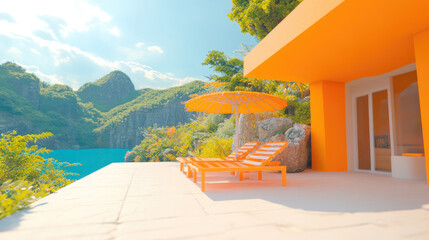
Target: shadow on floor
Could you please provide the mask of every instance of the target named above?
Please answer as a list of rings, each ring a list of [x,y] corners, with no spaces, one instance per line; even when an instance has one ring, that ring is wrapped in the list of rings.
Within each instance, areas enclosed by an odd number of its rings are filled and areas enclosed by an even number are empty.
[[[401,180],[392,178],[388,175],[384,175],[364,173],[353,173],[349,172],[329,173],[308,170],[301,173],[288,174],[288,187],[281,187],[280,173],[266,172],[262,181],[257,181],[256,173],[251,173],[249,178],[240,183],[236,177],[226,174],[207,174],[206,195],[214,201],[253,199],[261,199],[288,207],[311,211],[334,212],[374,212],[404,210],[417,209],[429,203],[429,188],[424,181]]]
[[[27,208],[18,211],[12,214],[1,220],[0,229],[0,233],[3,232],[15,229],[16,228],[20,225],[19,224],[24,217],[26,215],[32,213],[32,209],[31,208]],[[45,204],[47,203],[42,203]]]

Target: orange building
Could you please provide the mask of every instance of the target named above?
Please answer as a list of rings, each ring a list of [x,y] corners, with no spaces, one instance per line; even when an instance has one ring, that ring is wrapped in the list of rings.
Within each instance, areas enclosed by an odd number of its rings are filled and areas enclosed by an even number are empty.
[[[390,174],[394,177],[408,179],[426,179],[429,185],[429,159],[425,160],[424,153],[429,151],[429,0],[305,0],[245,57],[244,72],[246,77],[255,78],[310,83],[311,107],[312,155],[313,169],[323,171],[362,171],[386,174]]]

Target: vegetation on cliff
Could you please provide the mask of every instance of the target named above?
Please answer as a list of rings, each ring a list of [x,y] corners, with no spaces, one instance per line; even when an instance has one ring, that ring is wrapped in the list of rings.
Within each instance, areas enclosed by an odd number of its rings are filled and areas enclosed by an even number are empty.
[[[28,86],[39,86],[40,80],[35,75],[27,73],[22,67],[13,63],[7,62],[0,66],[0,111],[5,117],[6,114],[14,116],[18,121],[24,119],[29,124],[39,129],[44,129],[48,131],[54,132],[60,121],[56,121],[54,117],[46,114],[35,106],[39,106],[39,96],[38,94],[36,99],[28,94],[35,94],[31,91],[26,91],[29,93],[25,94],[20,91],[24,88],[28,88]],[[39,94],[39,89],[38,88],[34,90]],[[31,102],[31,100],[36,101],[38,102]]]
[[[96,81],[87,83],[78,89],[77,93],[81,100],[86,103],[89,102],[93,103],[94,107],[101,111],[106,112],[115,107],[122,104],[130,101],[134,99],[139,96],[139,92],[135,90],[134,86],[130,79],[127,75],[120,71],[113,71]]]
[[[204,83],[196,81],[181,86],[163,90],[144,89],[135,91],[134,86],[128,76],[119,71],[113,71],[95,82],[86,84],[76,91],[68,86],[58,84],[50,85],[41,81],[33,74],[28,73],[21,67],[14,63],[6,62],[0,66],[0,124],[0,133],[15,130],[22,134],[48,131],[54,133],[54,138],[47,140],[47,145],[53,148],[69,148],[75,146],[86,148],[109,147],[109,135],[106,131],[124,123],[133,112],[140,111],[150,112],[173,101],[185,101],[190,94],[201,93]],[[138,132],[138,125],[133,131]]]
[[[145,89],[139,90],[139,96],[133,100],[121,105],[114,108],[104,114],[103,121],[101,125],[96,131],[101,131],[105,129],[113,126],[117,124],[121,124],[124,120],[128,116],[133,112],[140,111],[150,111],[151,109],[155,109],[159,107],[167,104],[173,101],[186,101],[189,97],[189,95],[201,93],[205,90],[202,89],[204,83],[200,81],[195,81],[188,84],[181,86],[169,88],[164,90]]]
[[[39,85],[40,81],[34,74],[27,73],[24,68],[14,63],[10,62],[6,62],[0,65],[0,85],[3,87],[10,89],[17,89],[23,85],[27,85],[30,83],[32,83],[36,85]]]

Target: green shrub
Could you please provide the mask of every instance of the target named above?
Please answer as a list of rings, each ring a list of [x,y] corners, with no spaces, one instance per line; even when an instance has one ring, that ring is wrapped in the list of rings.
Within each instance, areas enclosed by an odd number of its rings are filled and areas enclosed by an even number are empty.
[[[18,180],[16,181],[8,180],[0,185],[0,219],[1,219],[21,209],[26,208],[30,204],[35,201],[49,194],[50,192],[50,186],[47,184],[38,185],[40,186],[38,188],[34,188],[33,182],[29,182],[24,180]]]
[[[213,133],[217,131],[220,124],[224,122],[226,118],[226,115],[224,114],[205,114],[204,121],[203,121],[205,126],[206,126],[208,132]]]
[[[310,105],[310,101],[305,101],[307,102],[301,103],[299,104],[295,111],[295,115],[294,120],[296,123],[307,124],[311,124],[311,118]]]
[[[57,190],[72,182],[65,177],[73,174],[65,172],[61,167],[74,166],[79,164],[71,164],[64,162],[59,162],[51,158],[45,158],[42,156],[50,151],[37,146],[37,140],[51,137],[52,133],[33,134],[21,136],[14,131],[6,134],[1,134],[0,143],[0,219],[14,212],[27,206],[32,202]]]
[[[232,138],[231,138],[234,127],[234,118],[228,118],[228,115],[202,114],[196,119],[190,123],[180,124],[175,127],[152,128],[144,129],[143,134],[145,137],[140,144],[135,147],[130,153],[127,153],[127,161],[142,161],[173,161],[178,157],[184,157],[190,154],[201,157],[224,157],[231,152]]]
[[[225,157],[231,153],[232,149],[233,138],[222,139],[215,136],[210,138],[202,144],[200,148],[199,157],[216,158],[221,158]]]
[[[216,132],[216,136],[220,138],[228,138],[233,137],[233,136],[235,133],[235,116],[230,116],[232,117],[228,119],[228,118],[223,121],[225,122],[220,123]]]

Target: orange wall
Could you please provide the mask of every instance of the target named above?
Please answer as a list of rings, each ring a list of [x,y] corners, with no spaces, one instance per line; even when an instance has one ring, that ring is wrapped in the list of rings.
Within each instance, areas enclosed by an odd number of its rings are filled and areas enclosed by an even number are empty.
[[[416,61],[417,68],[418,82],[420,102],[421,115],[423,135],[424,143],[424,147],[426,155],[426,164],[427,182],[429,186],[429,158],[427,155],[429,152],[429,88],[429,29],[428,29],[414,36],[414,41]]]
[[[311,100],[311,129],[312,159],[312,169],[322,171],[347,171],[347,155],[346,132],[345,94],[345,84],[336,82],[321,81],[319,82],[310,84]]]

